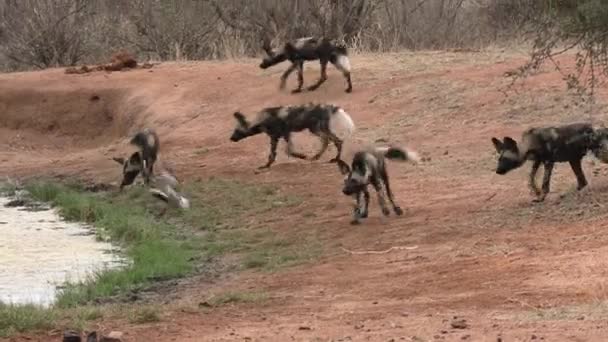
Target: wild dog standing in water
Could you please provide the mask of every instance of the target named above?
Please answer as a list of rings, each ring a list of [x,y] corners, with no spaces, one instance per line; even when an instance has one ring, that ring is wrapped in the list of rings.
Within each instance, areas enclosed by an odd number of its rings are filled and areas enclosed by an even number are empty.
[[[337,155],[329,162],[334,162],[340,160],[344,140],[354,132],[355,126],[349,114],[340,107],[330,104],[305,104],[307,105],[269,107],[261,110],[251,122],[247,120],[243,114],[239,112],[233,113],[238,124],[229,139],[234,142],[265,132],[270,138],[270,155],[267,163],[258,169],[268,168],[275,162],[278,143],[282,137],[287,143],[287,155],[301,159],[307,159],[305,155],[294,151],[291,136],[291,132],[298,132],[308,129],[312,134],[316,135],[321,139],[322,145],[321,149],[311,160],[318,160],[326,150],[331,140],[337,148]]]
[[[386,204],[385,195],[387,195],[389,200],[396,215],[402,215],[403,211],[396,203],[392,192],[390,188],[389,179],[385,163],[385,158],[392,160],[418,162],[419,158],[417,153],[403,148],[395,147],[382,147],[355,152],[351,166],[341,160],[338,161],[338,165],[342,174],[346,176],[344,181],[343,194],[355,197],[357,202],[351,224],[358,224],[362,218],[367,218],[370,195],[367,188],[370,183],[376,190],[378,197],[378,201],[384,215],[388,216],[390,211]]]
[[[141,172],[146,185],[150,184],[150,178],[153,173],[153,166],[157,159],[160,146],[159,139],[155,131],[151,129],[144,129],[143,131],[136,133],[134,137],[130,140],[130,144],[136,146],[139,150],[135,152],[126,160],[123,158],[112,158],[123,166],[123,179],[120,186],[120,190],[122,190],[124,186],[131,185],[139,173]]]
[[[301,92],[304,80],[303,77],[303,65],[305,61],[320,60],[321,74],[320,79],[313,85],[307,88],[311,91],[315,90],[328,79],[326,70],[328,62],[331,62],[344,76],[347,82],[347,87],[345,91],[348,93],[352,92],[351,72],[351,68],[346,46],[337,43],[326,38],[306,37],[285,43],[282,48],[275,51],[271,49],[269,40],[265,40],[263,44],[263,48],[267,55],[260,64],[260,68],[265,69],[280,63],[288,59],[292,64],[284,73],[281,77],[280,89],[284,89],[288,77],[293,71],[298,70],[298,87],[291,92],[296,93]]]
[[[587,152],[594,149],[594,143],[590,137],[594,137],[594,130],[590,124],[584,123],[576,123],[559,126],[538,128],[531,128],[523,132],[520,145],[510,137],[504,137],[503,142],[493,136],[492,141],[499,155],[496,173],[502,175],[521,166],[528,160],[534,161],[529,176],[529,185],[536,197],[533,202],[543,202],[550,189],[550,180],[555,162],[569,162],[577,180],[577,189],[581,190],[588,184],[582,169],[581,162]],[[541,164],[544,166],[544,175],[542,183],[542,191],[538,189],[535,179],[536,174]]]

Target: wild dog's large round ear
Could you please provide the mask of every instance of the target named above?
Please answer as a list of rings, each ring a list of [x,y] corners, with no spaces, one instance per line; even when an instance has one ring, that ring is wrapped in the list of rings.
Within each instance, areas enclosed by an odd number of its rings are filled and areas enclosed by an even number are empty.
[[[122,165],[124,164],[125,160],[123,157],[114,157],[111,159],[118,163]]]
[[[494,137],[491,138],[492,142],[497,152],[500,153],[502,151],[503,147],[503,143],[498,139]]]
[[[513,150],[517,149],[517,144],[515,140],[510,137],[504,137],[503,142],[503,148],[505,149],[509,149]]]

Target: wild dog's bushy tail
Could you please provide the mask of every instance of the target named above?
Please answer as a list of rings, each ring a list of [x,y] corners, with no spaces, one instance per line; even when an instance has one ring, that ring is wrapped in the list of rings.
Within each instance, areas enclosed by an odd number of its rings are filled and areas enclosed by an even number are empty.
[[[138,147],[142,152],[144,159],[152,159],[156,161],[160,147],[159,139],[158,136],[154,130],[147,128],[139,132],[131,139],[130,143]]]
[[[349,137],[353,134],[356,128],[354,123],[350,115],[340,107],[336,107],[334,111],[330,116],[329,123],[329,130],[335,135],[344,140]]]
[[[418,153],[412,150],[400,147],[379,147],[375,150],[383,154],[387,159],[399,161],[409,161],[413,163],[418,163],[420,160]]]

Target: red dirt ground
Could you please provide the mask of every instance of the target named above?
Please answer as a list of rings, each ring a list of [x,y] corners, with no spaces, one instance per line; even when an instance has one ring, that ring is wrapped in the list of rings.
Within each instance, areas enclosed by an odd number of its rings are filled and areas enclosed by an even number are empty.
[[[582,192],[575,192],[575,178],[566,164],[556,166],[550,195],[544,204],[532,204],[526,185],[528,166],[502,177],[493,172],[496,157],[490,141],[491,136],[519,135],[529,125],[605,119],[603,100],[591,106],[577,103],[557,74],[543,71],[505,95],[501,90],[510,82],[502,74],[523,62],[522,56],[493,52],[469,53],[426,52],[354,56],[354,94],[344,94],[344,81],[334,69],[320,90],[296,95],[278,91],[280,67],[262,73],[254,59],[240,62],[164,63],[150,70],[65,76],[62,70],[0,75],[0,175],[19,177],[39,175],[74,176],[101,182],[117,182],[121,171],[110,158],[127,150],[126,137],[145,125],[156,128],[162,140],[162,156],[183,179],[223,176],[279,185],[287,191],[303,193],[307,200],[288,217],[281,217],[275,228],[287,235],[305,227],[318,237],[326,252],[320,261],[271,273],[244,272],[211,284],[191,282],[175,290],[174,307],[194,306],[219,290],[268,292],[270,298],[263,302],[194,310],[170,309],[159,324],[135,325],[119,321],[105,321],[99,329],[125,331],[127,341],[608,341],[608,287],[608,235],[604,232],[608,199],[608,167],[589,158],[584,167],[591,186]],[[257,174],[254,168],[265,163],[268,151],[267,137],[260,136],[238,143],[229,142],[235,109],[251,114],[265,106],[309,102],[332,102],[343,106],[353,116],[358,130],[352,146],[383,139],[403,143],[421,153],[427,160],[419,165],[391,164],[389,171],[397,200],[407,212],[403,217],[382,218],[374,200],[370,207],[370,218],[360,226],[349,225],[352,202],[340,193],[341,178],[334,164],[325,163],[335,151],[330,150],[319,163],[289,159],[282,153],[270,171]],[[298,147],[311,155],[319,143],[305,133],[297,135]],[[310,85],[318,76],[318,66],[309,62],[304,80]],[[345,251],[382,251],[397,247],[385,253],[352,254]],[[467,320],[464,329],[450,326],[458,319]],[[33,340],[54,340],[59,338],[34,336]]]

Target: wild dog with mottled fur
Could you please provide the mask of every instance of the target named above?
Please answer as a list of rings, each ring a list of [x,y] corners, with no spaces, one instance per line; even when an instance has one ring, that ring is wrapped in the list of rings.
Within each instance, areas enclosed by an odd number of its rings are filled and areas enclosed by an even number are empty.
[[[158,136],[154,130],[147,128],[140,132],[136,133],[130,141],[130,144],[136,146],[139,150],[133,153],[128,159],[114,157],[113,160],[123,165],[123,179],[120,186],[121,191],[125,186],[130,185],[134,182],[140,171],[146,185],[150,184],[150,178],[153,174],[153,168],[158,156],[160,145]]]
[[[301,159],[308,159],[305,155],[295,152],[292,144],[291,133],[298,132],[308,129],[313,134],[319,137],[322,143],[321,150],[311,160],[318,160],[326,150],[331,140],[337,148],[337,155],[329,162],[334,162],[340,160],[343,142],[354,132],[355,126],[349,114],[341,107],[330,104],[305,104],[307,105],[267,107],[260,111],[252,121],[248,121],[243,113],[237,112],[233,113],[237,124],[229,140],[235,142],[265,132],[270,138],[270,153],[268,162],[257,169],[269,168],[275,162],[278,143],[282,137],[286,142],[288,155]]]
[[[499,155],[496,173],[502,175],[521,166],[528,160],[534,161],[529,176],[529,186],[536,197],[533,202],[543,202],[550,189],[550,180],[555,162],[569,162],[577,180],[577,189],[581,190],[588,184],[582,169],[582,160],[587,153],[594,150],[595,145],[592,139],[595,135],[593,127],[586,123],[574,123],[560,126],[536,128],[531,128],[523,132],[520,145],[511,137],[504,137],[503,142],[493,136],[492,141]],[[541,163],[544,167],[544,175],[542,183],[542,191],[537,188],[535,177]]]
[[[321,74],[320,79],[313,85],[307,88],[310,91],[314,91],[327,80],[327,63],[331,62],[345,77],[347,84],[346,93],[352,92],[351,69],[347,48],[343,45],[330,40],[326,38],[306,37],[285,43],[279,50],[273,51],[268,40],[264,41],[263,48],[267,55],[260,64],[260,68],[265,69],[280,63],[288,59],[292,64],[284,73],[281,77],[280,89],[284,89],[287,79],[291,73],[297,69],[298,73],[298,87],[291,92],[296,93],[301,92],[304,81],[303,76],[303,66],[305,61],[320,60]]]
[[[378,197],[378,201],[384,215],[387,216],[391,213],[386,204],[385,196],[387,195],[395,214],[399,216],[403,214],[403,210],[396,203],[392,192],[390,188],[389,179],[385,163],[385,159],[404,161],[418,162],[419,158],[417,153],[400,147],[380,147],[376,148],[359,151],[354,154],[352,162],[350,166],[345,162],[339,159],[338,165],[341,172],[345,177],[342,192],[348,196],[352,196],[356,198],[356,205],[351,224],[359,224],[361,219],[368,217],[368,208],[370,196],[367,185],[371,184],[377,192]]]

